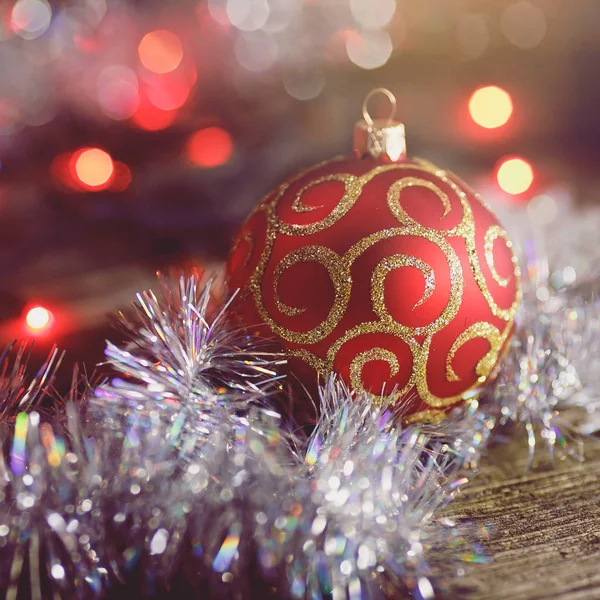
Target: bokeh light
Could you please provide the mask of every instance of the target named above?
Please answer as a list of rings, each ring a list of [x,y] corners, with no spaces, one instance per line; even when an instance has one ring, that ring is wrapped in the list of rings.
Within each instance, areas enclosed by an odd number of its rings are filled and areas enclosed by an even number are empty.
[[[160,74],[168,73],[174,71],[179,65],[183,58],[183,48],[179,37],[174,33],[164,30],[157,30],[149,33],[144,36],[139,44],[138,51],[141,63],[149,70],[155,73]]]
[[[50,170],[53,178],[60,186],[65,186],[70,189],[80,191],[81,188],[75,176],[73,157],[73,152],[65,152],[57,155],[52,162]]]
[[[535,47],[540,44],[546,34],[547,28],[546,19],[544,13],[541,8],[530,2],[526,1],[519,1],[507,6],[502,15],[500,24],[502,31],[508,40],[514,45],[523,49],[530,49]]]
[[[396,4],[395,0],[350,0],[350,8],[353,18],[361,28],[368,29],[379,29],[384,27],[389,24],[393,17],[396,9]]]
[[[456,38],[460,49],[466,58],[471,59],[475,59],[483,55],[489,46],[490,40],[490,35],[485,17],[481,14],[474,14],[470,13],[462,17],[457,24],[456,29]]]
[[[138,78],[135,73],[129,67],[118,65],[112,65],[104,69],[100,74],[96,82],[98,93],[98,102],[103,112],[109,117],[116,120],[121,120],[126,119],[132,116],[138,108],[140,103]]]
[[[300,3],[293,0],[285,0],[269,3],[269,16],[267,21],[261,29],[265,32],[272,33],[280,33],[284,32],[293,26],[293,21],[301,14],[302,6]]]
[[[147,95],[150,102],[156,107],[164,111],[172,111],[182,107],[189,97],[191,87],[187,81],[182,77],[163,79],[156,81],[147,87]]]
[[[480,88],[474,92],[469,101],[469,111],[472,118],[475,122],[482,127],[490,129],[501,127],[509,121],[513,111],[513,104],[510,95],[504,90],[495,86],[488,86]]]
[[[202,167],[214,167],[222,165],[228,161],[233,151],[233,145],[231,137],[229,133],[220,127],[210,127],[198,131],[191,136],[188,142],[187,150],[188,156],[190,161]]]
[[[87,148],[76,152],[73,156],[74,173],[79,182],[93,190],[105,189],[109,185],[114,173],[114,165],[111,156],[106,152],[98,148]]]
[[[227,0],[226,11],[228,17],[231,24],[240,30],[250,32],[259,30],[267,23],[270,13],[270,7],[267,0]]]
[[[146,98],[141,98],[140,106],[136,111],[132,118],[133,123],[143,130],[150,131],[159,131],[167,128],[173,124],[177,116],[177,110],[164,110],[155,106]]]
[[[290,72],[282,74],[282,81],[285,89],[290,96],[299,100],[306,101],[315,98],[324,90],[326,83],[326,78],[323,73],[316,71],[298,73]]]
[[[34,39],[39,37],[45,33],[49,26],[52,18],[52,11],[49,3],[45,0],[18,0],[13,7],[11,14],[11,28],[16,34],[25,39]]]
[[[529,190],[534,180],[534,174],[532,166],[526,160],[516,157],[501,160],[497,169],[497,180],[501,189],[507,193],[513,195],[519,195]]]
[[[17,102],[10,98],[4,98],[0,97],[0,135],[5,135],[13,133],[19,129],[20,123],[19,123],[21,116],[21,108]]]
[[[54,318],[52,312],[42,306],[36,306],[30,309],[29,309],[24,320],[29,331],[33,333],[41,333],[47,330],[52,326]]]
[[[207,5],[208,12],[210,16],[215,22],[224,27],[230,26],[229,18],[227,14],[226,5],[227,4],[226,0],[208,0]],[[197,6],[201,7],[204,5],[200,4]]]
[[[385,31],[369,31],[360,33],[351,31],[346,40],[346,49],[349,59],[358,66],[364,69],[374,69],[382,66],[387,62],[391,55],[393,47],[389,34]]]
[[[235,55],[240,65],[249,71],[258,73],[267,71],[272,68],[278,57],[278,46],[273,37],[263,32],[257,32],[252,34],[240,35],[235,44]]]
[[[545,194],[534,197],[527,205],[527,210],[533,222],[537,223],[542,226],[546,226],[552,223],[558,216],[558,207],[557,203],[553,197]]]
[[[128,166],[122,162],[114,161],[114,175],[111,181],[110,190],[116,192],[121,192],[127,189],[132,180],[131,172]]]
[[[88,23],[90,27],[95,27],[99,25],[104,18],[107,12],[107,0],[86,0],[84,5],[85,7],[84,12],[86,23]]]

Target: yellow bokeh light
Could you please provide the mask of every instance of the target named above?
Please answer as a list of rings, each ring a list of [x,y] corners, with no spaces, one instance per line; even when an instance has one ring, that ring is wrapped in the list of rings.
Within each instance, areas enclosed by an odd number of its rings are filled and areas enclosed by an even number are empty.
[[[141,63],[149,70],[158,74],[164,74],[174,71],[179,65],[183,58],[183,48],[179,37],[174,33],[164,30],[157,30],[149,33],[144,36],[139,44],[138,51]]]
[[[509,194],[516,195],[526,192],[531,186],[534,180],[534,174],[532,166],[526,161],[520,158],[512,158],[502,161],[497,171],[497,180],[499,185],[502,190]]]
[[[80,182],[92,188],[97,188],[104,187],[114,174],[114,165],[111,156],[106,152],[98,148],[89,148],[79,153],[76,157],[75,168],[76,175]]]
[[[26,323],[30,330],[39,331],[45,329],[51,324],[52,318],[52,313],[42,306],[38,306],[29,310],[26,316]]]
[[[478,89],[474,92],[469,101],[469,110],[471,117],[476,123],[482,127],[490,129],[501,127],[509,121],[513,111],[513,104],[510,95],[504,90],[496,86],[486,86]]]

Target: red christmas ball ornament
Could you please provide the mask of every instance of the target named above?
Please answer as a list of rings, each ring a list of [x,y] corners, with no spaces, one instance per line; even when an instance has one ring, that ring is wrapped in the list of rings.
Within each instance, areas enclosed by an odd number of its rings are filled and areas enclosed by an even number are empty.
[[[408,421],[437,419],[457,403],[476,396],[497,371],[497,366],[510,337],[520,298],[518,266],[507,234],[481,198],[456,176],[424,160],[406,158],[404,125],[391,121],[373,121],[366,110],[369,94],[363,106],[364,121],[358,122],[355,137],[356,156],[327,161],[301,172],[275,189],[258,205],[239,232],[228,266],[230,289],[241,289],[234,308],[248,326],[264,325],[289,356],[292,370],[310,390],[318,375],[338,374],[355,390],[363,390],[378,398],[390,394]],[[395,108],[395,98],[386,90],[373,90],[387,94]]]

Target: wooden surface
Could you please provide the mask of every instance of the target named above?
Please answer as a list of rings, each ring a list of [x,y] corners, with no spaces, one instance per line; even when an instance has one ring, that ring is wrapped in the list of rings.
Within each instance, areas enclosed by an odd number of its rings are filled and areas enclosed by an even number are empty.
[[[593,441],[585,442],[585,462],[581,463],[571,460],[561,461],[554,470],[550,464],[538,464],[534,472],[526,472],[527,441],[521,435],[518,443],[496,444],[482,462],[480,472],[445,510],[444,515],[466,526],[474,540],[478,540],[490,562],[486,564],[464,564],[464,577],[447,577],[445,594],[449,598],[518,600],[560,598],[578,600],[600,598],[600,443]],[[541,458],[548,456],[543,448],[538,451]],[[490,529],[484,536],[481,532],[484,526]]]

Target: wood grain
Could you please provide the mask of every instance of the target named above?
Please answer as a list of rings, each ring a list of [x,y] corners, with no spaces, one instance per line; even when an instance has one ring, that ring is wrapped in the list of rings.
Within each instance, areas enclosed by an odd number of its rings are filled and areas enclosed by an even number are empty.
[[[559,463],[556,468],[542,462],[534,472],[526,472],[527,450],[525,440],[522,435],[518,442],[494,445],[482,463],[480,472],[471,483],[464,487],[457,497],[442,513],[467,527],[473,540],[478,540],[491,563],[462,565],[466,573],[463,577],[445,576],[445,594],[448,598],[525,600],[534,599],[565,598],[574,600],[600,598],[600,444],[592,439],[585,444],[586,461],[582,463],[568,459]],[[474,534],[485,526],[491,529],[484,538]],[[548,455],[542,449],[538,455],[543,458]]]

